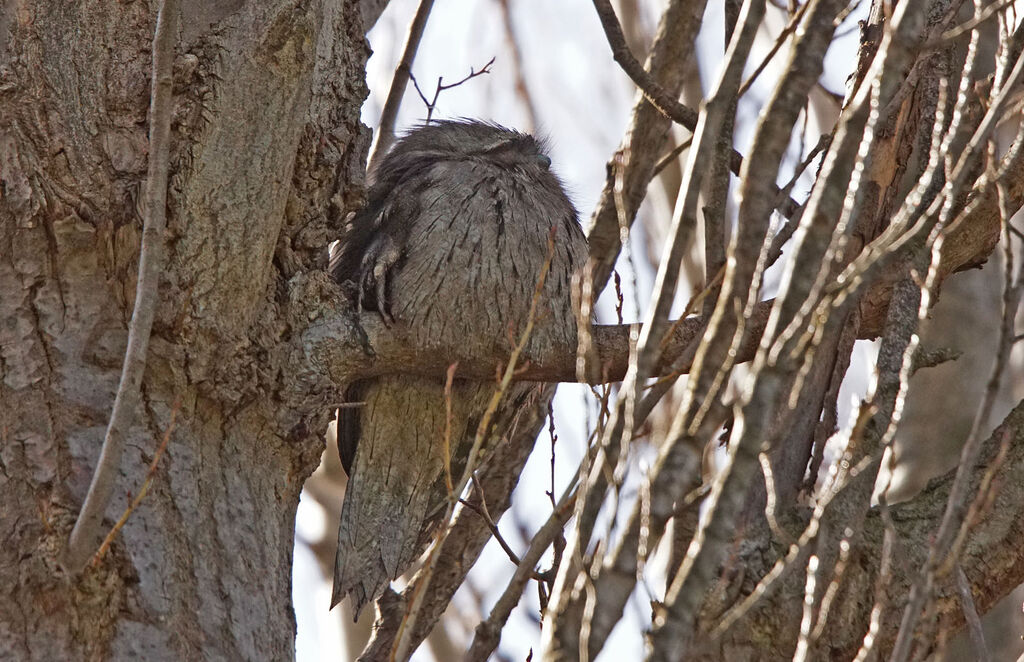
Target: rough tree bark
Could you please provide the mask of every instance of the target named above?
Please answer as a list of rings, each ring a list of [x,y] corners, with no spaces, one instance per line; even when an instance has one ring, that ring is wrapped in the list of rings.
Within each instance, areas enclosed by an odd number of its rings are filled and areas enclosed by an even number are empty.
[[[149,73],[155,10],[149,3],[6,3],[0,11],[0,493],[0,659],[288,659],[294,654],[294,617],[289,604],[294,514],[303,481],[318,463],[330,404],[336,397],[332,383],[310,369],[292,341],[315,315],[319,292],[334,296],[319,272],[322,250],[339,229],[330,226],[323,209],[351,207],[356,200],[369,136],[359,122],[367,54],[357,1],[300,3],[185,2],[175,68],[167,260],[142,392],[108,519],[115,520],[139,486],[176,402],[182,403],[159,478],[99,566],[80,573],[57,562],[94,467],[117,384],[133,298],[141,225],[134,202],[146,169]]]

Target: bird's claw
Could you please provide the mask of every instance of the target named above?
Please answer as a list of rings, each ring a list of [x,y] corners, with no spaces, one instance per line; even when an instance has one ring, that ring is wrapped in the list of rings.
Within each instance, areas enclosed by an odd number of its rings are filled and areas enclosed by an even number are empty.
[[[381,316],[386,326],[394,324],[394,319],[387,293],[391,269],[398,261],[400,253],[394,243],[388,238],[377,239],[369,249],[362,260],[360,280],[358,291],[358,301],[359,309],[363,310],[363,301],[373,299],[374,307]]]

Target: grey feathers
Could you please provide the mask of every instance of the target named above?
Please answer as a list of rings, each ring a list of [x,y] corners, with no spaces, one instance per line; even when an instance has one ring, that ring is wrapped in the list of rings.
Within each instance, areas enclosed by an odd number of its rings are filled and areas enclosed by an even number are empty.
[[[436,123],[416,129],[403,138],[369,175],[368,205],[348,222],[331,258],[330,273],[365,309],[379,312],[387,322],[401,324],[409,331],[416,349],[452,358],[506,356],[521,334],[552,234],[556,246],[528,349],[575,342],[576,330],[570,295],[572,273],[582,267],[587,246],[573,207],[550,167],[542,144],[533,137],[490,124],[462,121]],[[338,428],[339,448],[350,477],[340,525],[333,603],[352,593],[357,610],[382,593],[388,582],[407,570],[423,550],[446,501],[440,452],[445,420],[444,384],[420,378],[395,376],[357,382],[349,387],[366,405],[360,410],[342,410]],[[457,380],[453,391],[452,462],[458,468],[475,436],[476,423],[495,387],[490,383]],[[532,385],[519,383],[506,396],[506,409],[524,401]],[[502,430],[496,425],[487,443],[497,443]]]

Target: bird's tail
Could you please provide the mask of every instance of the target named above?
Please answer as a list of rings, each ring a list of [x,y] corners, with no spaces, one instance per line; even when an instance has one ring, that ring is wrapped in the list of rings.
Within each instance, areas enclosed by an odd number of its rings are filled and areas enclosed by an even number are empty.
[[[390,582],[406,571],[425,548],[433,524],[444,511],[447,494],[442,453],[448,419],[444,385],[432,380],[395,375],[364,383],[360,388],[363,407],[345,414],[359,413],[358,441],[342,509],[335,567],[332,607],[351,593],[356,616],[366,603],[378,598]],[[449,446],[457,456],[468,438],[471,444],[476,424],[494,387],[485,383],[456,382],[452,389]]]

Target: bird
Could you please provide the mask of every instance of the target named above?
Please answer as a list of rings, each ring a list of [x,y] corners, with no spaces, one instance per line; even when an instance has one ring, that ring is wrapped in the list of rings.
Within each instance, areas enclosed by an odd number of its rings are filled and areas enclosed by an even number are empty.
[[[378,314],[387,325],[401,325],[417,351],[471,359],[507,355],[522,336],[536,291],[539,295],[525,354],[550,346],[575,347],[577,329],[571,282],[581,272],[587,256],[587,242],[575,208],[551,165],[544,140],[489,122],[461,119],[431,122],[408,131],[367,174],[366,205],[347,220],[330,254],[329,273],[361,310]],[[386,375],[349,383],[344,398],[362,406],[338,410],[337,447],[349,480],[342,506],[331,607],[351,595],[355,617],[421,556],[448,503],[443,452],[447,425],[451,473],[457,479],[462,473],[480,421],[495,390],[495,383],[458,378],[457,370],[447,397],[444,379],[410,375]],[[539,391],[535,383],[513,382],[505,394],[501,418],[508,423]],[[499,423],[488,432],[485,451],[501,441],[502,427]],[[542,269],[551,261],[539,291]]]

